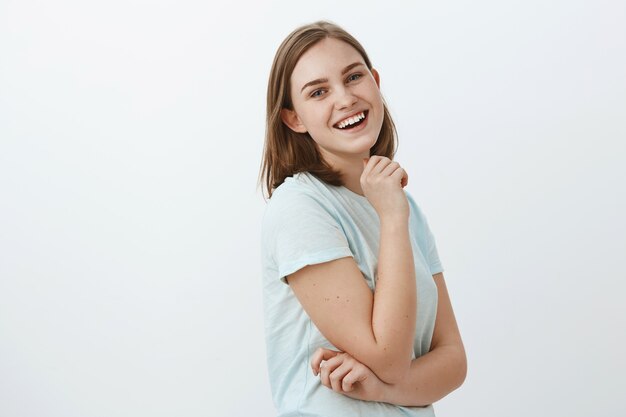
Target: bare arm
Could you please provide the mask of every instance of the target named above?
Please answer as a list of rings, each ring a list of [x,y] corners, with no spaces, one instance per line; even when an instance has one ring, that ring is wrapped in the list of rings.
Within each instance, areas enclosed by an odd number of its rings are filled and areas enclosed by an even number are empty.
[[[409,406],[421,406],[431,404],[441,399],[462,385],[465,379],[467,371],[467,363],[465,351],[442,273],[432,275],[438,288],[438,306],[434,332],[430,352],[413,360],[408,371],[403,379],[395,384],[384,384],[380,400],[398,405]]]
[[[408,232],[408,218],[389,217],[381,219],[381,230],[377,281],[375,293],[370,290],[353,258],[348,257],[321,264],[307,266],[289,276],[288,282],[304,309],[324,336],[337,348],[348,353],[374,371],[381,380],[388,383],[396,383],[402,380],[411,364],[413,341],[416,323],[416,283],[413,254]]]

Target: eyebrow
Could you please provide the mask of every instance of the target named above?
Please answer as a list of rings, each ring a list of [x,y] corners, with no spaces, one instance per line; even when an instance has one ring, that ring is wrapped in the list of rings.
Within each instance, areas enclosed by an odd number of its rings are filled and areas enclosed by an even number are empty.
[[[310,86],[326,82],[328,82],[328,78],[321,78],[309,82],[304,85],[301,90],[301,94],[304,90],[304,89]],[[360,65],[364,65],[363,63],[359,62],[354,62],[343,69],[341,73],[343,75],[349,71],[353,68]]]

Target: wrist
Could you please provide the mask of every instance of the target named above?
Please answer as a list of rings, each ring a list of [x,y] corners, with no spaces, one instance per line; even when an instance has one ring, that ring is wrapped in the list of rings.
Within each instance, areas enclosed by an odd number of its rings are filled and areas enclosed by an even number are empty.
[[[404,229],[408,227],[409,221],[409,217],[404,215],[392,214],[387,215],[379,216],[379,220],[382,227],[392,228],[397,228]]]

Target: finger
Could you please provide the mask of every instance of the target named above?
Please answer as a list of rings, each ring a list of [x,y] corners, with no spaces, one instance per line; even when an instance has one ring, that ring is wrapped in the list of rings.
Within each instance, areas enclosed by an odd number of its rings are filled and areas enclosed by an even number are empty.
[[[381,173],[384,176],[389,176],[399,168],[401,167],[399,163],[395,161],[391,161],[385,168]]]
[[[406,178],[407,179],[408,179],[408,175],[405,170],[401,167],[399,167],[389,176],[399,182],[398,183],[402,184],[402,180]]]
[[[381,159],[375,164],[370,171],[371,174],[378,174],[382,173],[385,168],[394,161],[386,157],[381,157]]]
[[[344,392],[348,392],[352,391],[354,382],[356,381],[358,374],[358,369],[354,368],[343,378],[342,383],[342,389]]]
[[[340,393],[343,392],[342,387],[344,377],[352,370],[352,366],[347,362],[343,362],[340,366],[330,373],[329,378],[331,386],[333,390]]]
[[[361,367],[354,367],[349,373],[345,375],[342,381],[342,390],[346,392],[351,392],[354,388],[354,384],[363,381],[367,379],[367,373],[365,369]]]
[[[319,375],[319,368],[322,361],[331,359],[341,352],[339,352],[321,347],[316,350],[312,356],[311,363],[311,367],[315,376]]]
[[[332,389],[330,378],[330,374],[338,367],[343,363],[343,355],[337,355],[337,356],[328,360],[323,362],[320,366],[320,371],[319,373],[322,384]]]
[[[364,169],[362,175],[363,176],[368,176],[373,166],[375,166],[378,160],[380,160],[381,156],[377,155],[372,155],[368,158],[366,158]]]

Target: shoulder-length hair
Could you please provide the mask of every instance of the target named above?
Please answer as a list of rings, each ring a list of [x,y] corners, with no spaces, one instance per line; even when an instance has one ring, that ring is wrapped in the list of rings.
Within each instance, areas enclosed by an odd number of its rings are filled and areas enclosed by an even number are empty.
[[[285,38],[277,50],[270,73],[267,92],[267,107],[265,141],[259,183],[263,181],[270,199],[274,190],[284,182],[285,178],[306,170],[328,184],[339,186],[345,184],[340,172],[332,168],[322,157],[309,133],[299,133],[290,129],[281,119],[281,108],[293,110],[293,106],[290,93],[292,73],[300,57],[311,47],[326,38],[332,38],[346,42],[357,50],[364,60],[367,67],[371,72],[372,65],[368,56],[361,44],[351,35],[339,26],[328,21],[319,21],[297,28]],[[397,131],[383,97],[384,118],[376,144],[370,150],[370,155],[381,155],[393,159],[397,148]]]

